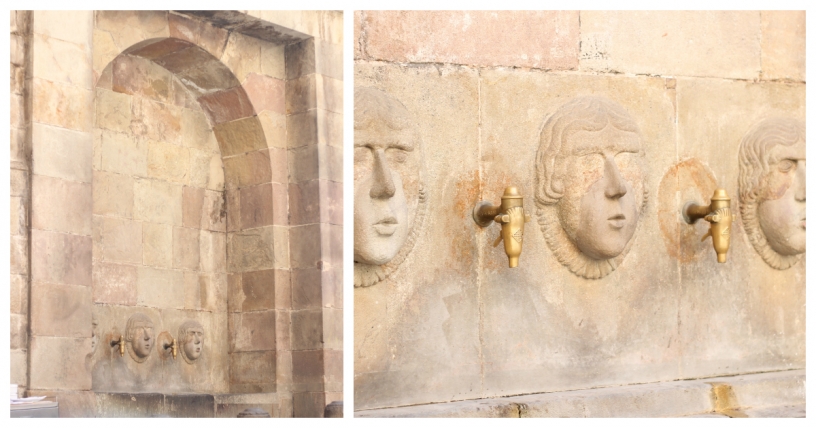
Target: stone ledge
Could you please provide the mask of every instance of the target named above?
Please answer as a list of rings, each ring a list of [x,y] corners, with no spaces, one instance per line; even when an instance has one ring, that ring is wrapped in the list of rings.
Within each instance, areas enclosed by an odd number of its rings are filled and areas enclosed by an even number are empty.
[[[805,369],[796,370],[682,381],[665,382],[574,391],[535,394],[512,397],[484,399],[383,409],[356,411],[354,417],[680,417],[803,417],[805,413]],[[724,401],[718,387],[727,389],[728,400]]]

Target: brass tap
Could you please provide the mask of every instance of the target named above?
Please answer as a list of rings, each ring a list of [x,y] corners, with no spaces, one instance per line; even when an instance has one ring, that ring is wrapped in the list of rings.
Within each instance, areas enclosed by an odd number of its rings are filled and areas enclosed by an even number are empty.
[[[703,237],[701,241],[711,236],[717,257],[718,263],[725,263],[728,250],[730,245],[731,225],[733,218],[731,210],[731,200],[724,189],[716,189],[711,199],[710,205],[706,206],[700,205],[690,202],[685,205],[683,211],[684,220],[689,224],[695,223],[698,219],[702,218],[710,223],[710,229]]]
[[[110,346],[113,347],[118,345],[119,349],[119,352],[120,356],[124,357],[125,349],[125,342],[122,335],[121,334],[117,340],[113,340],[110,342]]]
[[[167,343],[164,344],[164,349],[166,350],[169,348],[171,352],[173,359],[176,359],[177,353],[177,349],[176,340],[173,338],[169,344]]]
[[[509,267],[514,268],[518,266],[518,262],[522,249],[522,242],[525,223],[530,221],[530,216],[523,211],[523,198],[516,187],[507,187],[501,199],[501,204],[497,206],[487,201],[480,201],[473,209],[473,220],[481,227],[486,227],[494,221],[501,224],[501,233],[493,245],[495,248],[502,239],[509,261]]]

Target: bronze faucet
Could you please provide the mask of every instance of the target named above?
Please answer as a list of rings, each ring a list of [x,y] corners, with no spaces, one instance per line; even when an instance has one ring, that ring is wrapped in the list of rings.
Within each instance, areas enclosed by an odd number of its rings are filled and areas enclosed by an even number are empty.
[[[716,189],[711,199],[710,205],[706,206],[700,205],[690,202],[685,205],[683,211],[683,217],[688,224],[694,224],[698,219],[702,218],[710,223],[710,229],[703,237],[701,241],[711,236],[717,257],[718,263],[725,263],[727,254],[730,244],[730,229],[733,218],[731,210],[731,200],[724,189]]]
[[[507,187],[501,199],[501,204],[497,206],[487,201],[480,201],[473,209],[473,220],[481,227],[486,227],[494,221],[501,224],[501,233],[493,245],[495,248],[502,239],[509,261],[509,267],[514,268],[518,266],[518,260],[522,250],[522,242],[525,223],[530,221],[530,216],[523,211],[523,198],[516,187]]]
[[[125,347],[125,343],[124,339],[122,335],[121,334],[117,340],[113,340],[110,342],[110,346],[113,347],[118,345],[119,349],[120,356],[124,357]]]
[[[169,348],[171,352],[173,359],[176,359],[177,353],[177,346],[175,338],[173,338],[170,343],[165,343],[164,346],[165,351]]]

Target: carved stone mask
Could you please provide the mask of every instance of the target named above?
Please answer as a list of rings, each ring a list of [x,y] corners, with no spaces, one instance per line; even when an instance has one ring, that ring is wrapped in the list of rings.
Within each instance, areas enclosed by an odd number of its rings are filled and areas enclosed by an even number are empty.
[[[155,339],[154,326],[150,318],[145,315],[140,313],[136,313],[129,318],[126,330],[126,336],[127,348],[130,355],[135,361],[140,362],[145,361],[152,351]]]
[[[634,235],[645,200],[643,153],[640,141],[641,137],[636,124],[620,106],[606,99],[598,97],[582,97],[567,103],[548,119],[542,131],[537,163],[537,179],[536,202],[540,209],[539,220],[549,245],[560,261],[578,275],[592,279],[603,277],[613,270],[628,250],[631,239]]]
[[[415,230],[418,226],[417,213],[424,200],[421,178],[423,166],[420,139],[410,114],[401,103],[378,90],[370,88],[357,88],[355,92],[354,191],[354,234],[355,286],[369,286],[383,279],[400,264],[413,245]]]
[[[193,320],[188,320],[179,327],[178,339],[182,356],[186,362],[191,364],[201,356],[203,349],[204,332],[201,324]]]
[[[770,118],[760,122],[746,135],[740,146],[740,209],[745,229],[751,243],[766,263],[777,269],[787,269],[798,261],[806,249],[806,163],[805,159],[806,149],[805,128],[801,122],[786,118]]]

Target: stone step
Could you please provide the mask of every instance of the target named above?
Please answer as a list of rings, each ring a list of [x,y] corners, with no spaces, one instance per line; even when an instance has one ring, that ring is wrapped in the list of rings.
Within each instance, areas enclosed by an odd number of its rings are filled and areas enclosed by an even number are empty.
[[[463,401],[371,410],[355,411],[355,417],[681,417],[805,417],[805,369],[776,372],[601,388],[593,389]]]

